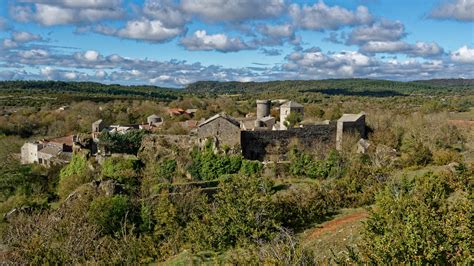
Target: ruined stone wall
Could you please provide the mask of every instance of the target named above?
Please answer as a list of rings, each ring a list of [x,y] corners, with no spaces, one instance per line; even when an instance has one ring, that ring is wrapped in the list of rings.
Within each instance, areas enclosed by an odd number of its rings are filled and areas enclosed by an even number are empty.
[[[332,123],[327,125],[312,125],[293,129],[277,131],[241,131],[241,143],[243,156],[247,159],[265,161],[283,161],[287,160],[290,143],[296,141],[304,148],[309,148],[314,147],[317,145],[328,145],[335,146],[336,134],[336,123]]]
[[[208,138],[213,138],[217,145],[220,146],[227,145],[225,146],[231,147],[240,146],[240,127],[233,124],[227,120],[223,118],[217,118],[216,120],[206,124],[199,127],[198,132],[198,137],[202,143]]]

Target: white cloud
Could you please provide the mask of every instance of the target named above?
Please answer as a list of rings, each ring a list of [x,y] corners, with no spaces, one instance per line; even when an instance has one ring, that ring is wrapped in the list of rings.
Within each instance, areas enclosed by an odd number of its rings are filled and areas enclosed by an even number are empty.
[[[95,22],[103,20],[119,19],[123,17],[124,12],[121,6],[121,1],[111,0],[100,0],[96,1],[92,0],[81,1],[65,0],[50,0],[46,1],[34,0],[23,0],[24,5],[10,5],[10,16],[20,22],[37,22],[43,25],[48,26],[71,24],[81,24]]]
[[[406,36],[405,28],[403,24],[399,21],[395,21],[381,20],[383,21],[378,21],[370,25],[366,25],[358,27],[352,30],[348,37],[347,44],[361,44],[372,41],[373,42],[380,42],[397,41],[401,39]]]
[[[189,13],[198,16],[207,21],[221,21],[225,22],[234,21],[242,21],[256,19],[263,19],[278,16],[284,11],[286,6],[284,0],[241,0],[237,1],[231,0],[182,0],[181,5],[184,10]]]
[[[76,53],[76,58],[79,58],[77,59],[87,61],[91,62],[94,62],[99,60],[101,56],[100,55],[97,51],[93,50],[89,50],[82,53]]]
[[[159,20],[167,27],[175,28],[184,26],[190,19],[190,18],[180,7],[176,5],[170,0],[146,0],[143,6],[142,11],[144,15],[151,19]]]
[[[183,38],[180,42],[186,49],[195,51],[196,50],[200,50],[209,51],[214,50],[222,52],[233,52],[246,49],[251,49],[251,47],[247,44],[240,38],[236,37],[235,38],[231,38],[224,34],[214,34],[208,35],[205,30],[198,30],[191,36]]]
[[[32,50],[19,51],[20,58],[21,57],[26,59],[43,58],[47,58],[49,55],[48,51],[41,49],[30,49]]]
[[[361,46],[360,51],[367,53],[393,53],[391,54],[401,53],[406,54],[413,57],[429,57],[438,56],[444,53],[444,49],[436,43],[417,42],[416,44],[409,44],[403,41],[370,41]]]
[[[457,63],[468,64],[474,64],[474,48],[471,48],[465,45],[466,46],[463,46],[454,52],[452,52],[450,56],[452,61]]]
[[[267,25],[260,25],[258,28],[259,32],[260,32],[265,35],[272,37],[278,38],[291,37],[295,34],[293,26],[289,24],[273,25],[269,25],[265,24]]]
[[[10,39],[4,39],[2,42],[2,47],[8,49],[15,48],[19,45],[17,43]]]
[[[447,63],[440,60],[425,60],[419,61],[415,59],[405,60],[383,60],[356,52],[352,51],[346,51],[335,53],[324,53],[318,48],[314,48],[298,52],[294,52],[286,57],[287,63],[283,65],[282,71],[276,79],[316,79],[339,78],[375,78],[386,79],[409,80],[448,77],[446,78],[461,77],[474,77],[474,70],[467,70],[461,66]]]
[[[474,21],[474,1],[470,0],[449,0],[433,8],[429,15],[430,18],[437,19],[451,19],[465,22]]]
[[[122,4],[122,0],[18,0],[18,2],[27,3],[45,4],[74,8],[112,8]]]
[[[357,25],[370,23],[372,20],[372,16],[365,6],[359,6],[354,12],[345,8],[337,6],[328,6],[322,1],[321,1],[311,6],[305,5],[301,7],[297,4],[292,4],[289,9],[289,13],[296,25],[297,25],[304,29],[321,31],[326,30],[336,30],[342,27],[347,26]]]
[[[21,42],[25,43],[26,42],[37,41],[42,39],[41,36],[27,32],[21,31],[14,31],[12,34],[12,40],[16,42]]]
[[[179,27],[175,28],[169,28],[164,25],[160,20],[151,20],[143,19],[141,20],[128,21],[124,27],[115,31],[114,35],[124,38],[139,40],[143,40],[153,42],[164,42],[169,40],[183,33],[184,29]]]

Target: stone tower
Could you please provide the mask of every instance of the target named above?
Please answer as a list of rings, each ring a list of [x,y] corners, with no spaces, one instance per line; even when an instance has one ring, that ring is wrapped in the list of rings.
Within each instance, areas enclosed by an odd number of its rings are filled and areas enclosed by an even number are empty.
[[[270,116],[271,102],[270,100],[258,100],[256,101],[257,105],[257,119],[260,119],[265,117]]]

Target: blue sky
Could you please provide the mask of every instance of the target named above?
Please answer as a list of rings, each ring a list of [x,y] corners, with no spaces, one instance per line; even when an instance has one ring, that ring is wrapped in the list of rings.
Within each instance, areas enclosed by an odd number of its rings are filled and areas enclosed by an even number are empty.
[[[287,79],[366,78],[401,80],[441,78],[474,78],[474,0],[404,0],[300,1],[278,0],[12,0],[7,0],[0,3],[0,80],[27,79],[94,81],[107,83],[140,84],[181,87],[198,80],[243,81],[261,81]]]

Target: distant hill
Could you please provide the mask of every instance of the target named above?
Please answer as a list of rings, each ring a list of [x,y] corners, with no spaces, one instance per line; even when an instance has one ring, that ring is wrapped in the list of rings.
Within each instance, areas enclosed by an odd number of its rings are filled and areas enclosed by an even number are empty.
[[[437,86],[468,86],[473,87],[474,85],[474,79],[433,79],[429,80],[418,80],[413,82],[417,83],[430,85]]]
[[[461,90],[474,90],[474,86],[471,82],[466,85],[459,86],[463,80],[443,80],[444,86],[440,80],[407,82],[382,80],[360,79],[329,79],[327,80],[291,80],[263,82],[234,82],[202,81],[190,84],[186,87],[185,91],[192,93],[229,94],[246,93],[277,92],[319,92],[327,94],[363,95],[372,96],[376,96],[380,91],[382,96],[394,96],[404,94],[428,92],[432,93],[434,92],[441,93],[444,91],[451,92],[453,88]]]
[[[83,97],[81,98],[94,97],[123,98],[154,98],[164,100],[172,100],[177,99],[177,90],[168,88],[164,88],[153,86],[127,86],[115,84],[110,84],[110,85],[92,82],[74,82],[52,81],[0,81],[0,93],[5,94],[13,94],[18,93],[28,95],[46,94],[51,95],[55,95],[61,97]]]

